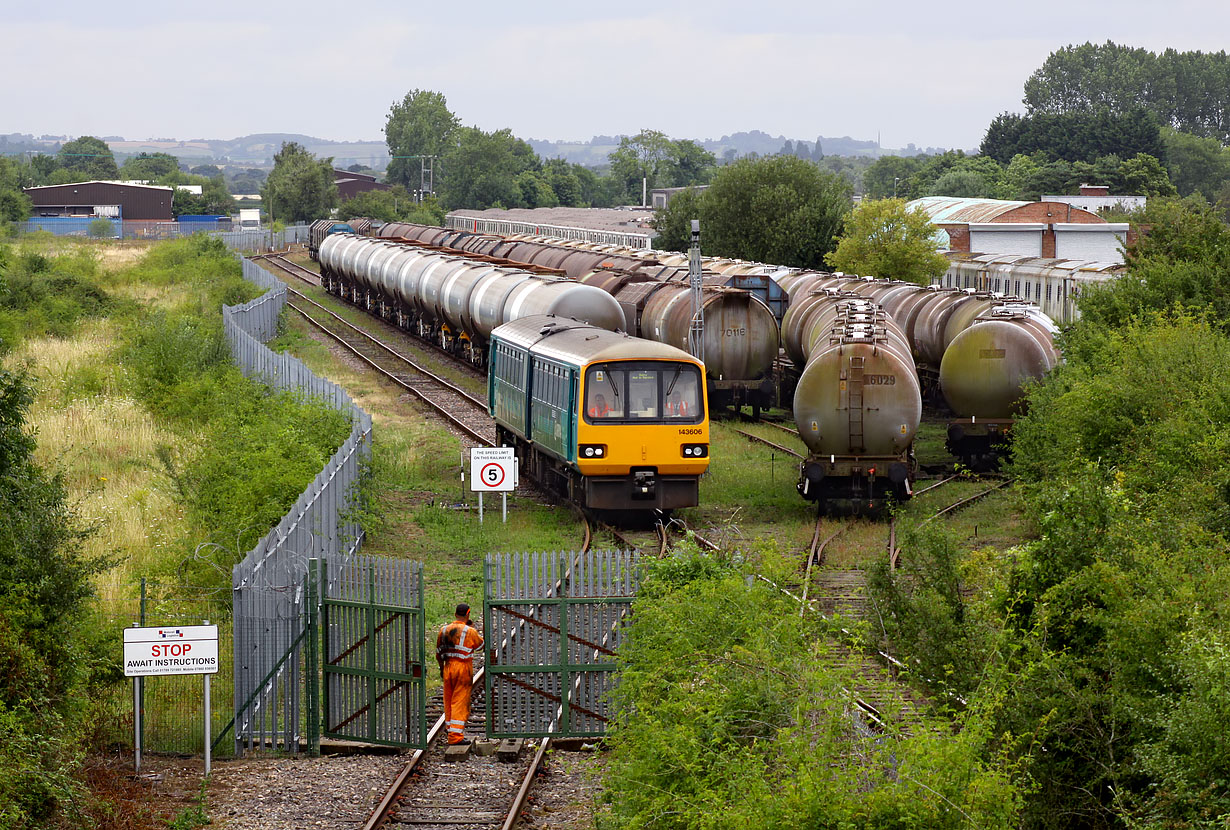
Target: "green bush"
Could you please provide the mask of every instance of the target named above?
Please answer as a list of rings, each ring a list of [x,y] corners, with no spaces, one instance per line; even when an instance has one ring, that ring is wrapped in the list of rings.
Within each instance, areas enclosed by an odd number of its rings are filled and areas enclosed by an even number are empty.
[[[72,334],[80,320],[105,314],[115,304],[97,282],[98,268],[95,253],[85,249],[58,256],[49,256],[34,248],[23,248],[13,260],[0,270],[0,354],[12,349],[24,338],[47,336],[66,337]]]
[[[1021,794],[1011,780],[1015,772],[988,756],[984,724],[971,715],[955,737],[948,723],[911,719],[911,734],[874,735],[856,722],[849,690],[857,683],[852,669],[843,668],[824,637],[822,620],[799,617],[797,602],[741,572],[735,562],[723,562],[691,550],[651,564],[634,607],[634,623],[620,651],[619,685],[614,697],[623,714],[610,739],[613,750],[607,782],[612,814],[603,826],[630,828],[816,827],[865,828],[1015,827]],[[889,705],[884,712],[891,723],[896,713]]]
[[[82,659],[86,608],[93,595],[90,580],[106,563],[84,559],[79,546],[86,532],[66,498],[61,479],[44,471],[33,460],[35,441],[24,421],[33,397],[27,377],[0,370],[0,736],[0,828],[44,827],[61,818],[70,818],[79,791],[70,774],[75,769],[89,663]]]

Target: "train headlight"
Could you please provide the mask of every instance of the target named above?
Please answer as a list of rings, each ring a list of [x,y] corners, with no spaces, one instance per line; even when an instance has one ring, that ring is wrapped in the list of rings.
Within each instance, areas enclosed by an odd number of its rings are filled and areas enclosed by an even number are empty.
[[[588,445],[583,444],[579,446],[579,453],[582,458],[588,459],[605,458],[607,454],[607,447],[603,445],[588,444]]]
[[[686,444],[681,447],[683,457],[691,458],[699,458],[706,457],[708,453],[708,449],[707,444]]]

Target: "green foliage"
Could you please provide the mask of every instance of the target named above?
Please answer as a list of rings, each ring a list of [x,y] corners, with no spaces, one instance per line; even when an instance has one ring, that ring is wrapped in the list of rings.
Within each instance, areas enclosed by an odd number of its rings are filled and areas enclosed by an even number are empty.
[[[821,267],[823,255],[833,249],[844,216],[851,206],[851,188],[843,178],[794,157],[777,156],[759,160],[743,159],[719,169],[709,188],[698,199],[703,250],[706,254],[734,257],[801,267]],[[665,227],[673,227],[689,218],[681,216],[692,204],[686,200],[676,209],[671,205],[659,220]]]
[[[1230,59],[1226,53],[1182,52],[1169,48],[1160,54],[1107,42],[1098,46],[1088,42],[1078,46],[1069,45],[1050,54],[1042,66],[1026,81],[1024,102],[1031,113],[1074,113],[1101,110],[1122,114],[1142,108],[1152,113],[1159,121],[1185,133],[1212,138],[1225,143],[1230,137]]]
[[[81,701],[88,668],[82,658],[82,628],[87,605],[93,594],[89,579],[107,564],[82,557],[79,546],[86,532],[67,500],[62,480],[39,467],[32,458],[36,441],[26,425],[26,414],[34,397],[28,376],[0,370],[0,733],[6,737],[0,743],[0,827],[48,827],[59,814],[71,818],[78,790],[69,773],[75,765]]]
[[[14,261],[6,267],[2,267],[4,257],[0,257],[0,354],[9,351],[25,338],[49,335],[64,337],[70,335],[80,320],[102,314],[112,305],[112,301],[96,283],[97,261],[93,251],[86,248],[50,258],[33,248],[21,248]]]
[[[29,217],[32,207],[31,200],[22,192],[22,188],[33,184],[33,172],[30,166],[8,157],[0,157],[0,223],[7,221],[22,221]]]
[[[1163,311],[1178,307],[1199,314],[1208,312],[1223,325],[1230,317],[1230,284],[1225,276],[1230,272],[1230,230],[1215,211],[1197,198],[1182,201],[1162,199],[1150,200],[1147,209],[1136,221],[1145,230],[1127,250],[1128,273],[1103,286],[1088,291],[1079,301],[1083,318],[1092,326],[1122,326],[1135,317],[1150,311]]]
[[[641,204],[642,189],[703,184],[708,181],[717,159],[712,154],[690,140],[672,140],[660,131],[647,129],[631,137],[622,137],[618,148],[610,154],[611,176],[625,203]]]
[[[456,144],[447,151],[442,164],[444,173],[437,177],[441,201],[450,209],[502,207],[506,208],[532,206],[524,200],[527,195],[535,197],[538,189],[522,178],[523,174],[531,174],[531,179],[539,173],[540,162],[530,145],[514,136],[508,128],[489,133],[476,128],[461,128],[456,131]]]
[[[372,190],[356,194],[353,198],[343,201],[338,207],[338,216],[345,218],[366,217],[387,222],[401,221],[422,222],[424,217],[432,217],[424,224],[442,224],[444,214],[435,200],[431,199],[423,203],[416,203],[403,187],[396,185],[388,190]]]
[[[92,136],[84,136],[62,145],[56,157],[57,167],[71,176],[70,181],[95,180],[108,180],[118,178],[119,172],[112,152],[106,142]]]
[[[143,152],[125,160],[120,169],[120,177],[129,180],[145,180],[153,182],[167,175],[179,172],[179,161],[175,156],[165,153],[157,152],[149,154]]]
[[[385,135],[391,159],[387,173],[389,183],[397,183],[412,191],[420,189],[421,156],[443,157],[452,145],[454,134],[461,122],[448,108],[444,94],[426,90],[414,89],[406,94],[402,101],[391,106],[385,128]]]
[[[687,251],[691,243],[691,220],[700,218],[703,191],[689,188],[674,195],[665,206],[656,210],[650,225],[658,232],[653,242],[656,248],[669,251]]]
[[[824,261],[835,269],[849,273],[906,280],[924,285],[944,273],[948,266],[947,258],[936,252],[932,239],[935,229],[922,209],[907,210],[905,201],[901,199],[868,200],[864,198],[847,219],[836,249],[825,256]]]
[[[980,146],[981,153],[1005,165],[1016,154],[1030,154],[1040,150],[1055,160],[1092,162],[1098,157],[1116,155],[1122,158],[1144,153],[1160,158],[1165,157],[1158,118],[1147,110],[1137,109],[1122,113],[1114,113],[1103,110],[1082,110],[1057,114],[1041,113],[1022,115],[1003,113],[993,120]]]
[[[332,169],[332,158],[316,159],[302,146],[294,142],[286,142],[274,157],[274,166],[262,189],[262,198],[272,216],[284,221],[303,222],[326,216],[337,203],[337,190]]]
[[[912,735],[868,739],[851,720],[847,691],[853,679],[824,659],[824,635],[814,620],[798,618],[796,603],[762,583],[743,576],[733,562],[716,561],[693,550],[650,565],[634,608],[634,623],[620,650],[620,682],[615,695],[624,716],[610,740],[613,749],[607,782],[614,826],[630,828],[811,827],[1014,827],[1020,798],[1006,771],[982,760],[983,733],[974,720],[955,737],[947,730],[918,722]]]
[[[1208,201],[1212,202],[1217,200],[1221,191],[1230,181],[1230,150],[1215,139],[1196,136],[1164,128],[1162,133],[1166,148],[1167,169],[1170,178],[1180,195],[1185,197],[1198,192]]]
[[[100,217],[90,222],[87,231],[87,235],[91,238],[95,239],[112,238],[116,236],[114,224],[108,219]]]
[[[323,403],[300,400],[244,378],[232,363],[221,325],[220,305],[241,303],[260,292],[240,278],[238,264],[218,239],[196,236],[188,239],[157,245],[132,275],[149,284],[187,284],[198,289],[181,308],[134,314],[125,330],[121,358],[132,394],[165,424],[191,438],[183,454],[160,453],[164,469],[196,527],[207,529],[215,556],[167,565],[183,584],[217,587],[229,580],[229,566],[243,556],[278,521],[350,432],[349,418]],[[200,540],[184,540],[189,550]]]

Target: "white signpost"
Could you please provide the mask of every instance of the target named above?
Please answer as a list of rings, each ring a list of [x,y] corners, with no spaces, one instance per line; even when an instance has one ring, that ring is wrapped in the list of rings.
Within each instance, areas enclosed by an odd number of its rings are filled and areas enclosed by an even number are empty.
[[[204,625],[194,626],[135,627],[124,629],[124,663],[125,677],[134,677],[134,699],[135,765],[138,773],[141,765],[141,739],[140,684],[145,676],[200,674],[204,676],[204,717],[205,775],[209,776],[211,772],[210,674],[218,673],[218,625],[209,625],[207,619]]]
[[[491,448],[483,447],[475,447],[470,449],[470,471],[471,491],[479,493],[479,512],[480,524],[483,520],[483,493],[488,492],[500,492],[502,500],[502,519],[506,523],[507,513],[507,493],[514,490],[518,482],[518,471],[514,448],[508,447]]]

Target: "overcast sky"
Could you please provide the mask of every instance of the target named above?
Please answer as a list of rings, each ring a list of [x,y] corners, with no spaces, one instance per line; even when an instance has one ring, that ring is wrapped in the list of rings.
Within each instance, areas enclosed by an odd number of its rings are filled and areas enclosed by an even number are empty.
[[[506,127],[522,138],[586,140],[594,134],[631,134],[650,127],[678,138],[706,139],[752,129],[812,140],[818,135],[880,140],[885,148],[907,145],[976,148],[995,114],[1021,110],[1022,84],[1052,51],[1068,44],[1107,41],[1153,49],[1220,51],[1230,39],[1230,3],[1048,0],[1027,4],[941,4],[902,0],[883,2],[684,2],[616,3],[460,0],[450,3],[327,2],[171,3],[137,0],[113,3],[63,1],[55,3],[14,3],[5,10],[5,48],[0,51],[0,133],[120,135],[133,140],[158,137],[227,139],[259,132],[301,133],[333,140],[381,140],[389,106],[414,87],[441,91],[463,123],[489,130]]]

